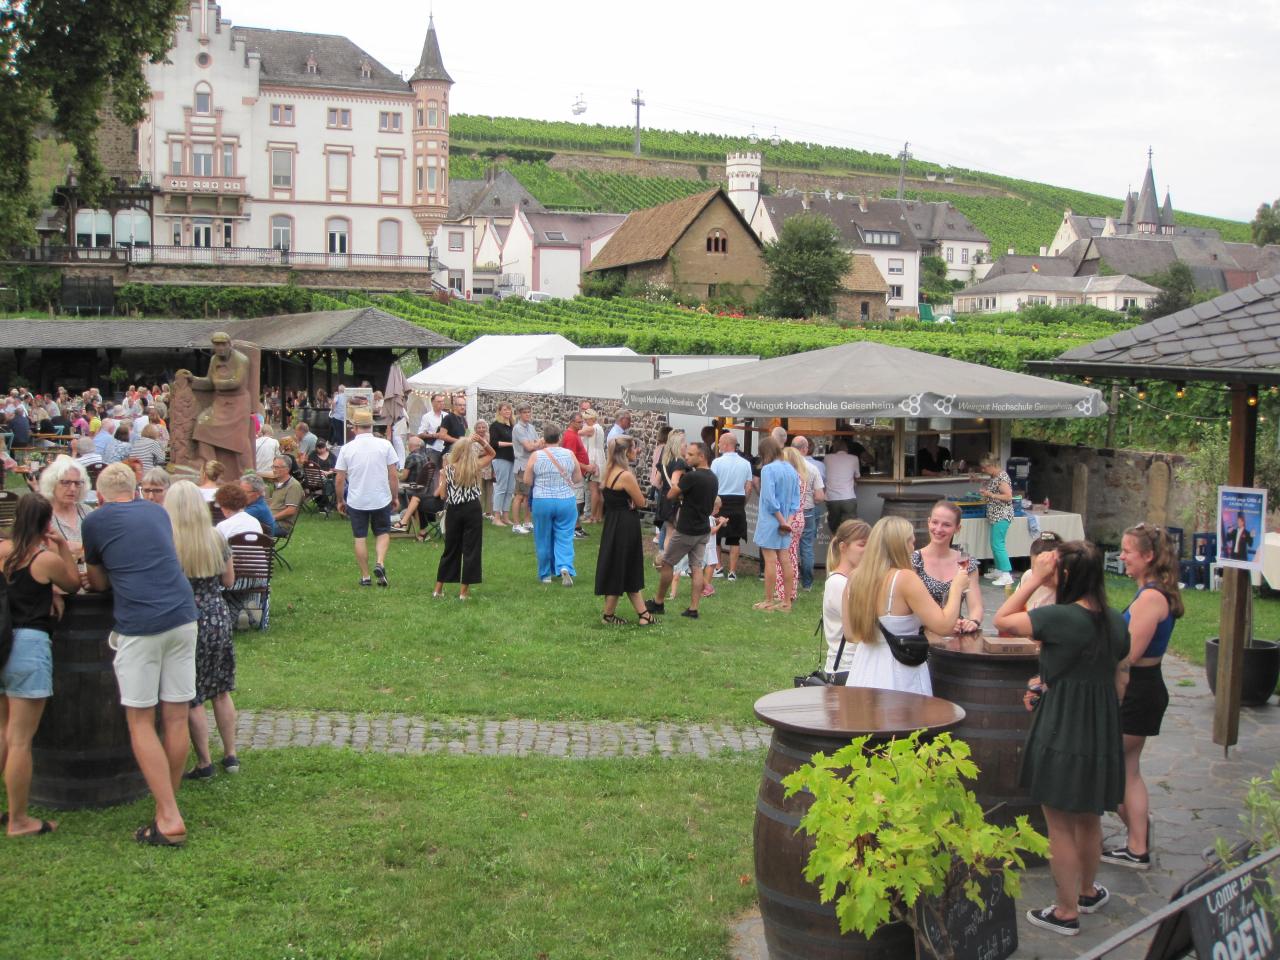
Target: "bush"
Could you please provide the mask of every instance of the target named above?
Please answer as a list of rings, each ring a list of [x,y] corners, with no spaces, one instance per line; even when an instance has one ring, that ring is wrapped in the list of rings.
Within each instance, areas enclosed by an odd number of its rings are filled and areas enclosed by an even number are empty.
[[[313,291],[292,285],[276,287],[160,286],[132,283],[123,285],[116,293],[117,311],[123,314],[180,318],[221,317],[245,318],[307,312],[312,309]]]

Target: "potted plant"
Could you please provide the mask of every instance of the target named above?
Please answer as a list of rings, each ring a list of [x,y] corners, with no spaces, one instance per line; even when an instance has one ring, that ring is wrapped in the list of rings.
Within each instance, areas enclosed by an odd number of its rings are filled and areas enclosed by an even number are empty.
[[[961,897],[981,906],[981,882],[997,877],[1008,897],[1017,897],[1026,855],[1046,856],[1049,842],[1019,816],[1012,827],[988,823],[974,795],[963,783],[977,775],[967,744],[944,733],[924,742],[919,730],[907,738],[869,747],[865,736],[828,756],[822,752],[782,781],[788,797],[806,789],[814,799],[798,827],[815,841],[804,871],[804,878],[818,886],[823,903],[834,901],[841,932],[870,937],[890,923],[907,924],[915,934],[922,956],[953,957],[955,951],[944,918]],[[932,916],[931,928],[944,931],[943,943],[927,947],[921,939],[920,910]]]

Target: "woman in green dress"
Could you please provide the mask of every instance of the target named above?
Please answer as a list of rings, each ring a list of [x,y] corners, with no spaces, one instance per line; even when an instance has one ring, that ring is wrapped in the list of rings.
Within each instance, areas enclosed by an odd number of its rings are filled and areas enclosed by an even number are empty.
[[[1030,923],[1070,937],[1079,933],[1079,914],[1097,912],[1110,898],[1106,888],[1094,882],[1102,853],[1101,813],[1117,809],[1124,796],[1124,763],[1119,704],[1127,674],[1128,632],[1122,616],[1107,607],[1102,553],[1087,541],[1071,541],[1035,557],[1031,573],[995,615],[995,626],[1003,631],[1041,641],[1040,676],[1044,682],[1024,751],[1021,783],[1044,809],[1050,842],[1050,861],[1057,891],[1055,904],[1027,913]],[[1025,612],[1026,599],[1057,571],[1056,603]]]

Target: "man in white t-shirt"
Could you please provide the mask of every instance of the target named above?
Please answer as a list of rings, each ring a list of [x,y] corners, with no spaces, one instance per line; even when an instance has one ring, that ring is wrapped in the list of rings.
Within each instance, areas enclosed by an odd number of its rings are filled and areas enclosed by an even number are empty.
[[[718,578],[724,576],[731,581],[735,581],[741,543],[748,535],[746,512],[746,495],[752,480],[752,465],[737,452],[738,442],[735,434],[726,430],[718,439],[720,455],[711,462],[710,469],[717,479],[721,506],[720,515],[727,520],[718,530],[717,537],[722,547],[728,548],[727,575],[723,573],[724,567],[718,568],[712,577]]]
[[[425,412],[420,421],[417,433],[424,440],[426,454],[433,459],[437,466],[441,465],[445,444],[442,438],[444,434],[442,426],[444,414],[443,406],[444,400],[443,394],[433,394],[430,399],[431,403],[431,409]]]
[[[335,492],[339,512],[349,517],[353,531],[355,556],[360,570],[362,586],[370,586],[367,538],[371,525],[375,536],[376,562],[373,571],[380,587],[389,586],[385,568],[385,558],[389,546],[392,504],[398,502],[398,458],[390,441],[371,435],[372,411],[366,407],[356,407],[350,413],[351,440],[341,447],[335,467]]]
[[[836,438],[824,459],[826,470],[826,501],[828,526],[833,536],[843,521],[857,518],[856,480],[860,478],[860,463],[857,457],[849,452],[847,442],[844,438]]]
[[[259,427],[259,433],[255,445],[255,471],[260,474],[272,474],[274,470],[274,458],[279,455],[280,448],[278,442],[264,425]]]
[[[798,549],[800,584],[803,589],[809,590],[813,587],[814,551],[816,539],[816,504],[825,501],[825,496],[823,475],[817,464],[810,456],[810,445],[808,439],[797,435],[791,443],[805,460],[808,471],[807,486],[803,504],[804,526]]]

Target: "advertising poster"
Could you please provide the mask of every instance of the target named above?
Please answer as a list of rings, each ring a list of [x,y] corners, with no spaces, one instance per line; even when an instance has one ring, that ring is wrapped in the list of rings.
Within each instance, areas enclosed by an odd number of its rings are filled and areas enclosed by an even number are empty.
[[[1222,486],[1218,488],[1218,563],[1225,566],[1260,571],[1265,531],[1267,491],[1262,489]]]

